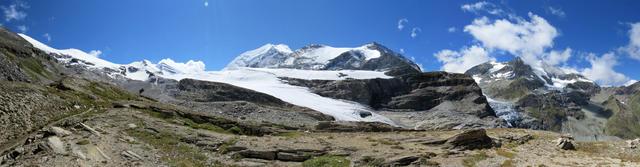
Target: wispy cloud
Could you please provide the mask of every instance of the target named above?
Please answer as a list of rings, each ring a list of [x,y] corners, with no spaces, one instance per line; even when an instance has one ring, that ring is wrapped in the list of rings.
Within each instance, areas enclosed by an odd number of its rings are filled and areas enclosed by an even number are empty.
[[[409,35],[413,38],[417,37],[418,36],[418,32],[419,33],[422,31],[421,28],[415,27],[412,29],[411,35]]]
[[[505,12],[501,9],[497,8],[497,7],[495,4],[484,1],[482,1],[472,4],[465,4],[461,6],[461,8],[463,11],[470,12],[477,14],[478,14],[482,11],[486,12],[493,15],[499,15],[504,13]]]
[[[554,15],[561,17],[565,17],[566,16],[565,12],[561,9],[560,8],[548,7],[549,12]]]
[[[91,50],[88,54],[95,57],[100,57],[98,56],[102,54],[102,51],[98,50]]]
[[[456,31],[456,28],[455,27],[451,27],[446,30],[451,33]]]
[[[51,35],[49,33],[45,33],[44,35],[43,33],[43,36],[47,41],[48,42],[52,41],[51,40]]]
[[[27,17],[27,13],[22,10],[25,9],[29,8],[28,4],[26,2],[20,1],[14,1],[14,3],[8,6],[0,6],[5,16],[5,21],[8,22],[14,20],[22,20]]]
[[[463,11],[476,12],[479,10],[485,9],[483,8],[489,4],[489,3],[485,1],[481,1],[474,4],[465,4],[461,6],[461,8]]]
[[[204,3],[205,8],[206,6],[207,8],[209,4],[206,0]]]
[[[404,18],[403,18],[399,20],[398,19],[398,23],[397,26],[398,30],[402,30],[404,28],[404,24],[408,23],[408,19]]]
[[[21,25],[16,27],[20,33],[24,33],[23,34],[27,32],[28,28],[28,27],[24,25]]]

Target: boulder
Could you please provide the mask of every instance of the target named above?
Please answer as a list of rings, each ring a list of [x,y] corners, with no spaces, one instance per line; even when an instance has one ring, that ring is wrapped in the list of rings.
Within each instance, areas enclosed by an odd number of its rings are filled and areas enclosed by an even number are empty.
[[[571,135],[563,135],[554,142],[556,142],[556,146],[561,149],[566,150],[575,150],[574,139]]]
[[[127,150],[125,151],[124,151],[120,154],[125,158],[131,160],[142,160],[142,157],[134,152]]]
[[[276,158],[276,151],[266,150],[243,150],[239,152],[237,152],[245,158],[252,158],[268,160],[275,160]]]
[[[57,136],[61,137],[65,136],[70,135],[73,133],[69,131],[62,128],[53,126],[54,127],[50,127],[48,131],[49,133],[54,134]]]
[[[127,124],[127,126],[130,130],[131,129],[137,128],[137,125],[132,123],[128,123],[130,124]]]
[[[59,137],[55,136],[50,136],[52,137],[48,137],[45,143],[40,143],[42,144],[38,146],[42,149],[45,150],[58,154],[65,154],[67,153],[65,149],[64,144],[60,139]]]
[[[638,139],[631,140],[627,140],[628,147],[631,149],[636,149],[640,144],[640,138],[636,138]]]
[[[277,155],[277,159],[283,161],[289,161],[302,162],[310,158],[312,158],[307,154],[294,153],[282,152],[278,152]]]
[[[470,150],[479,149],[492,148],[495,144],[491,138],[486,134],[486,129],[470,129],[449,138],[444,144],[447,145],[443,148],[449,149]]]
[[[389,160],[385,163],[388,166],[405,166],[409,165],[413,162],[414,162],[420,158],[419,156],[402,156],[400,157],[396,157]]]

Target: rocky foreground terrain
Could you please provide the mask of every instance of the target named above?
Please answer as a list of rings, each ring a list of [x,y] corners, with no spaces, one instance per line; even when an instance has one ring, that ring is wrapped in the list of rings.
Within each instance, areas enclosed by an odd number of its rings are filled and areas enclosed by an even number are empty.
[[[399,123],[395,126],[379,122],[359,122],[337,121],[334,117],[309,108],[292,104],[268,94],[224,83],[188,79],[174,80],[150,75],[147,81],[128,80],[115,73],[137,71],[126,68],[119,72],[112,69],[86,69],[82,62],[67,55],[50,54],[34,47],[18,35],[0,27],[0,166],[275,166],[640,166],[640,140],[622,140],[593,142],[577,141],[570,135],[562,135],[558,132],[507,128],[506,122],[498,117],[477,83],[470,76],[442,72],[410,73],[398,72],[396,77],[383,79],[312,80],[281,78],[282,82],[307,88],[320,96],[353,101],[370,106],[372,110],[358,112],[358,117],[367,118],[375,114],[384,115]],[[637,85],[624,88],[604,88],[592,97],[592,101],[599,101],[610,114],[611,120],[606,122],[613,135],[631,134],[627,138],[632,138],[636,133],[638,92]],[[381,59],[398,57],[388,52],[379,59],[371,59],[371,63],[378,64]],[[634,126],[623,126],[626,122]],[[414,68],[400,68],[409,71]]]

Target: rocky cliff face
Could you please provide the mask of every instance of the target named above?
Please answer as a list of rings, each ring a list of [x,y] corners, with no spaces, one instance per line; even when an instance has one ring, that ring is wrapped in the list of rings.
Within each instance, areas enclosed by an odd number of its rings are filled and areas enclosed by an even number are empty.
[[[416,129],[445,129],[479,127],[506,127],[504,120],[497,119],[495,113],[472,78],[463,75],[443,72],[428,72],[403,76],[390,79],[372,79],[358,80],[354,79],[334,81],[322,80],[305,80],[290,78],[281,78],[288,83],[294,85],[308,87],[315,93],[324,96],[353,101],[369,105],[394,120]]]

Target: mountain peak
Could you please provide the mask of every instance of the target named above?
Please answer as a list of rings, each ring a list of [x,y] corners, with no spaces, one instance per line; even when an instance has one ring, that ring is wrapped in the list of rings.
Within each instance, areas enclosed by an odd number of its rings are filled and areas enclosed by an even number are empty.
[[[403,56],[388,49],[379,43],[372,42],[361,46],[353,48],[340,48],[318,44],[311,44],[291,52],[289,48],[284,45],[276,45],[268,44],[254,50],[243,53],[232,61],[225,69],[236,69],[240,67],[265,68],[288,68],[312,70],[340,70],[344,69],[357,70],[387,71],[393,69],[412,69],[419,72],[420,68],[413,62]]]

